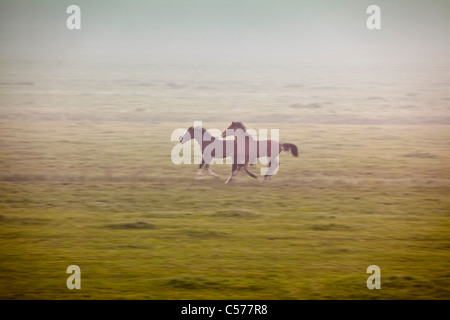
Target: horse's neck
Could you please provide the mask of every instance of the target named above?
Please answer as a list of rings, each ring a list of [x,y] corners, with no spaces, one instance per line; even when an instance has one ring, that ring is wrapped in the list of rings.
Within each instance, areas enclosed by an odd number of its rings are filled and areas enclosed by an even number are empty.
[[[204,131],[200,137],[194,135],[194,139],[197,141],[200,146],[205,146],[215,141],[215,137],[211,136],[207,131]]]
[[[250,140],[254,141],[255,139],[250,134],[245,131],[239,133],[236,135],[235,133],[235,140],[239,138],[248,138]]]

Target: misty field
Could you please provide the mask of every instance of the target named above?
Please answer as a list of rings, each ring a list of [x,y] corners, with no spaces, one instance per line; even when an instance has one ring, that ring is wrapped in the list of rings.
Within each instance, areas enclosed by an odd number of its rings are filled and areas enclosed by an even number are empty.
[[[450,132],[447,126],[435,125],[330,124],[244,123],[250,128],[279,128],[281,142],[295,143],[300,149],[299,159],[283,152],[279,173],[263,184],[241,173],[233,183],[224,185],[231,165],[212,165],[220,179],[205,175],[203,180],[196,180],[197,165],[173,165],[169,155],[176,142],[170,142],[170,133],[177,128],[186,128],[193,123],[180,122],[174,123],[70,121],[17,121],[4,119],[0,123],[0,257],[0,299],[450,299],[450,221],[448,217],[450,209]],[[66,286],[68,265],[78,265],[81,270],[81,290],[69,290]],[[381,270],[381,290],[368,290],[366,268],[377,264]],[[206,128],[226,129],[227,122],[203,122]],[[258,174],[261,164],[249,169]]]
[[[222,299],[226,300],[275,299],[450,299],[450,60],[449,43],[450,1],[377,0],[375,7],[371,1],[239,0],[216,1],[194,0],[75,1],[58,1],[2,0],[0,4],[0,299]],[[280,142],[296,144],[300,157],[282,152],[279,172],[263,184],[241,172],[231,184],[225,184],[232,165],[212,165],[219,178],[203,173],[203,179],[197,179],[198,164],[174,165],[170,153],[179,141],[171,141],[172,131],[191,127],[200,120],[204,128],[224,130],[234,121],[242,122],[248,129],[278,129]],[[74,264],[81,269],[81,289],[69,290],[67,269]],[[381,289],[368,289],[368,267],[375,265],[381,269]],[[248,168],[260,179],[261,163]]]

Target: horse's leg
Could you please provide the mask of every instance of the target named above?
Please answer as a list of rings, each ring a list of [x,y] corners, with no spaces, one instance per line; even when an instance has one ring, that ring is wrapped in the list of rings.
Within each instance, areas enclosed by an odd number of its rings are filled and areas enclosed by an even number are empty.
[[[237,174],[240,169],[237,164],[233,164],[232,167],[231,173],[229,177],[226,181],[225,183],[227,184],[227,183],[231,182],[232,178],[237,175]]]
[[[264,183],[269,175],[267,175],[267,174],[263,176],[260,182],[260,183]],[[271,162],[268,163],[269,167],[271,166]]]
[[[278,158],[269,158],[271,159],[268,164],[269,168],[266,175],[262,178],[261,183],[265,182],[267,178],[273,175],[274,174],[273,172],[278,169],[279,163],[277,159]]]
[[[254,178],[257,179],[257,176],[252,173],[248,170],[248,162],[244,167],[244,171],[249,175]]]
[[[234,169],[235,171],[236,165],[234,164],[232,164],[232,167],[230,175],[226,181],[225,180],[225,184],[229,183],[231,180],[233,175]]]
[[[202,172],[203,164],[204,166],[205,162],[203,158],[202,161],[201,165],[200,163],[198,170],[197,171],[197,179],[199,180],[203,179]]]
[[[210,169],[210,165],[208,164],[206,164],[206,166],[207,170],[210,175],[218,178],[219,176]]]

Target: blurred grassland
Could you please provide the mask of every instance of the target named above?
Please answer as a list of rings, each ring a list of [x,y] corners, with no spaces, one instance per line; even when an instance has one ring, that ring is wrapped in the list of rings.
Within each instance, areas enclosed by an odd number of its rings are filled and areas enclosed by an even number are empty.
[[[189,127],[193,123],[181,123],[33,121],[26,122],[1,120],[0,125],[0,299],[450,299],[450,293],[450,196],[450,132],[447,126],[383,125],[306,125],[259,123],[245,123],[248,128],[280,128],[280,141],[297,144],[300,158],[282,153],[280,171],[264,185],[241,173],[231,185],[224,185],[231,165],[213,165],[212,169],[220,175],[220,179],[205,175],[204,180],[195,180],[197,165],[173,165],[169,155],[176,142],[170,142],[171,132],[177,128]],[[68,290],[66,268],[73,263],[81,268],[81,290]],[[381,267],[381,290],[368,290],[366,268],[374,264]],[[225,129],[229,123],[204,123],[205,128]],[[260,165],[249,169],[259,174]]]

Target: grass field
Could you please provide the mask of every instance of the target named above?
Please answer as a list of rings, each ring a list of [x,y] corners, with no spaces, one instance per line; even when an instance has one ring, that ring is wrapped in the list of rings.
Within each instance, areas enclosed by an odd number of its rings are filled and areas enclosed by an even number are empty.
[[[421,1],[417,0],[339,1],[207,0],[62,1],[0,0],[0,300],[53,299],[225,300],[426,299],[450,300],[450,91],[449,0]],[[224,130],[234,121],[241,122],[249,129],[278,129],[280,141],[298,146],[299,158],[282,152],[279,172],[263,184],[243,173],[227,185],[231,164],[211,165],[219,177],[197,175],[198,164],[174,164],[170,154],[179,141],[171,141],[172,132],[192,126],[200,120],[204,128]],[[75,264],[81,271],[81,290],[69,289],[67,268]],[[369,290],[367,267],[375,265],[381,269],[381,288]],[[248,169],[260,177],[261,163]]]
[[[175,143],[170,141],[170,133],[177,128],[188,127],[193,123],[173,123],[69,121],[26,121],[2,120],[0,124],[0,239],[0,299],[450,299],[450,221],[448,217],[450,209],[450,132],[447,126],[391,125],[306,125],[259,123],[244,123],[251,128],[279,128],[281,141],[294,143],[299,147],[300,158],[282,153],[280,171],[264,185],[241,173],[231,185],[223,184],[230,170],[229,164],[212,166],[221,178],[205,176],[203,180],[196,180],[196,165],[173,165],[169,154]],[[81,290],[69,290],[66,286],[66,267],[75,264],[81,268]],[[366,268],[377,264],[381,269],[381,290],[368,290]],[[204,123],[204,127],[224,129],[230,123]],[[258,173],[260,165],[250,169]]]

